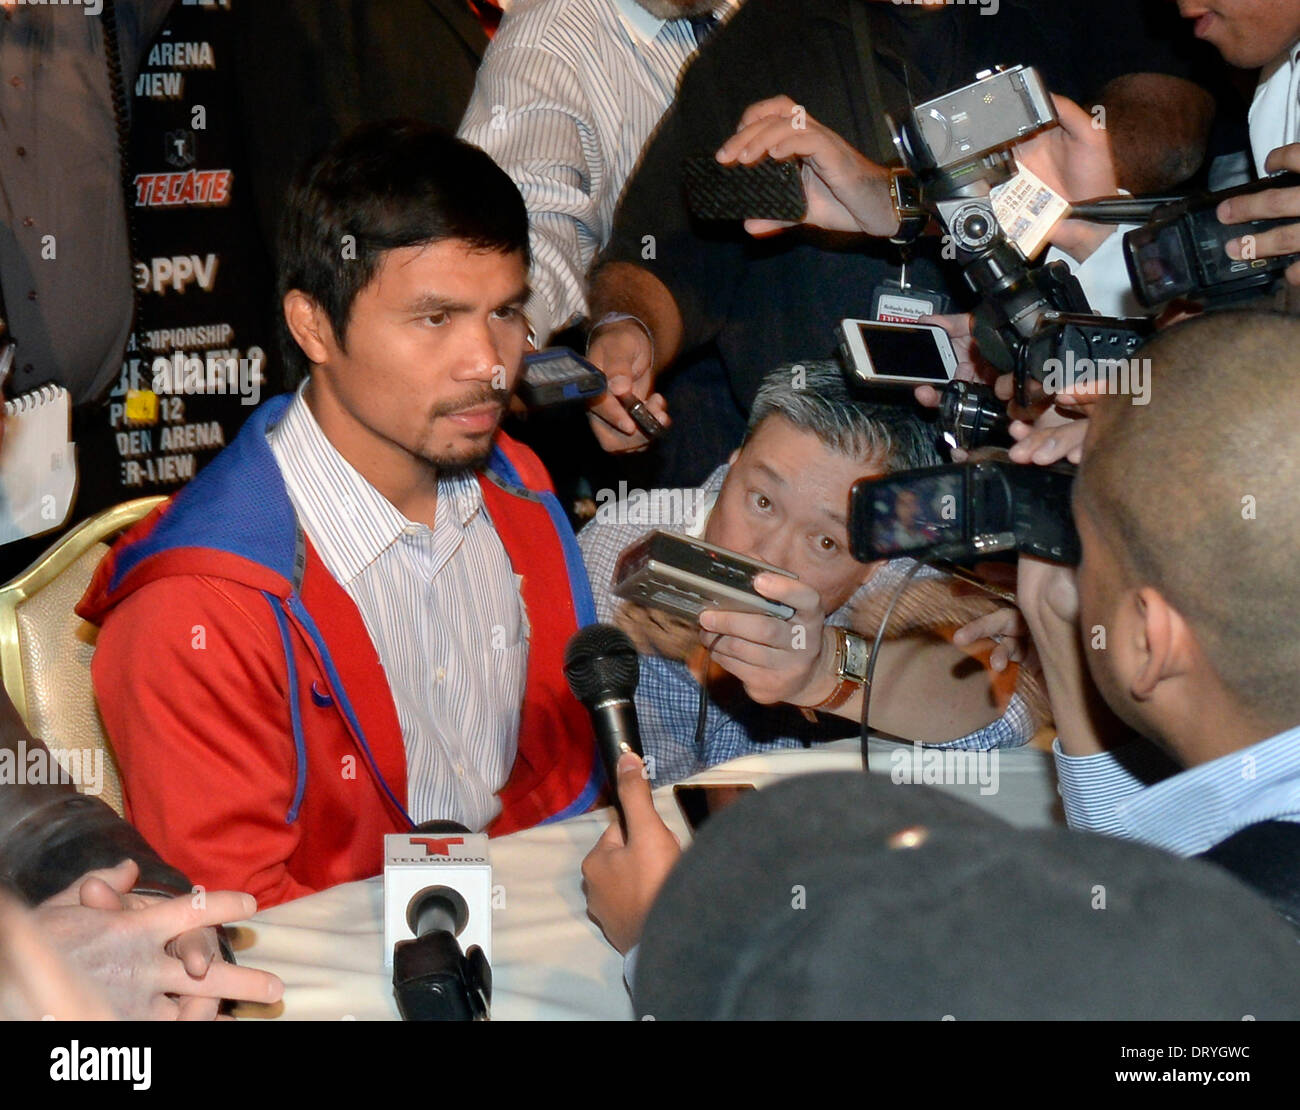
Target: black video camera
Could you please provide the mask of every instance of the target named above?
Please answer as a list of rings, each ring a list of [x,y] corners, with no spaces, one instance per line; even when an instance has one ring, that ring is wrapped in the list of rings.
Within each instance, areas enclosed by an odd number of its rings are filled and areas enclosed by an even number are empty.
[[[1070,565],[1079,563],[1080,545],[1069,507],[1075,470],[1069,466],[1042,467],[988,461],[906,471],[880,478],[859,480],[852,488],[849,513],[850,548],[854,559],[864,563],[900,557],[928,558],[961,564],[983,560],[1015,551]]]
[[[1027,403],[1028,379],[1044,380],[1049,360],[1097,361],[1127,358],[1153,330],[1149,320],[1096,317],[1078,281],[1063,261],[1033,268],[1000,228],[991,198],[992,188],[1010,179],[1017,170],[1010,146],[1058,123],[1050,96],[1035,69],[1018,66],[979,75],[974,84],[913,107],[901,127],[890,119],[895,145],[904,165],[916,176],[922,207],[939,221],[947,235],[967,284],[980,300],[973,313],[973,334],[982,354],[999,372],[1014,374],[1021,404]],[[955,444],[973,423],[944,428],[946,440]],[[961,411],[968,396],[947,407]]]
[[[1215,210],[1224,199],[1300,185],[1299,174],[1286,173],[1220,192],[1187,197],[1156,208],[1147,224],[1124,235],[1125,255],[1136,297],[1151,309],[1180,296],[1201,302],[1230,300],[1273,283],[1278,273],[1300,258],[1300,254],[1271,258],[1230,259],[1224,247],[1228,241],[1244,237],[1249,255],[1249,237],[1282,226],[1300,222],[1300,217],[1272,218],[1231,225],[1220,223]]]

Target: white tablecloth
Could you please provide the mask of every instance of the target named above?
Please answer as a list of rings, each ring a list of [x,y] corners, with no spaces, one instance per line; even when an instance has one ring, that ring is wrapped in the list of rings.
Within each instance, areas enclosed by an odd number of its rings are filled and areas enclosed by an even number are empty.
[[[493,1018],[497,1020],[578,1019],[629,1019],[633,1013],[622,979],[622,959],[586,915],[579,864],[611,819],[607,809],[491,841],[492,881],[503,888],[505,904],[493,910]],[[341,885],[268,910],[239,926],[235,939],[240,963],[276,972],[286,984],[284,1001],[273,1008],[241,1007],[239,1016],[326,1020],[396,1020],[390,973],[385,970],[382,931],[382,878]],[[982,795],[979,784],[943,786],[1019,826],[1044,826],[1060,819],[1051,757],[1039,749],[1027,748],[999,753],[997,792]],[[861,769],[856,740],[816,748],[747,757],[711,769],[689,781],[752,782],[759,788],[795,774]],[[670,786],[655,792],[658,811],[685,845],[690,837],[673,800]],[[874,741],[870,758],[873,771],[890,773],[898,746]]]

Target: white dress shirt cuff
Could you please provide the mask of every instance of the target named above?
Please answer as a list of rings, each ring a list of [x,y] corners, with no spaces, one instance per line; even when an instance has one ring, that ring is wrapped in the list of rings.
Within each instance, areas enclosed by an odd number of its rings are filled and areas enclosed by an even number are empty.
[[[1066,253],[1054,247],[1048,252],[1047,261],[1065,260],[1079,280],[1094,312],[1100,315],[1124,317],[1149,315],[1149,310],[1144,309],[1134,296],[1124,255],[1123,235],[1138,225],[1122,225],[1117,227],[1083,263],[1077,263]]]

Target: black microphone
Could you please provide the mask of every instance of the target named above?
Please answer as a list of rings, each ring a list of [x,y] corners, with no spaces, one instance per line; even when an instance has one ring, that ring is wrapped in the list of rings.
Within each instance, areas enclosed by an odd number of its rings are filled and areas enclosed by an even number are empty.
[[[643,756],[633,698],[639,678],[639,660],[635,646],[621,630],[609,624],[594,624],[579,630],[570,640],[565,650],[564,673],[570,689],[591,715],[597,746],[611,790],[612,799],[622,821],[623,815],[617,792],[617,762],[627,750]]]
[[[399,941],[393,948],[393,989],[399,1013],[405,1021],[459,1021],[488,1020],[490,1015],[491,971],[482,949],[475,944],[465,954],[457,938],[469,922],[470,910],[464,896],[451,886],[433,885],[416,892],[408,904],[405,918],[416,938]],[[455,822],[439,821],[423,823],[416,831],[441,833],[469,831]]]

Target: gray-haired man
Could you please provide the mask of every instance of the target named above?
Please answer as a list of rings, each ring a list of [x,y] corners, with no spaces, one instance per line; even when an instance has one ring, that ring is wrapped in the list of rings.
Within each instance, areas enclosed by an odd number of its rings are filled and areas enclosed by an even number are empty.
[[[600,619],[630,623],[609,590],[618,553],[652,527],[690,535],[792,571],[798,581],[763,574],[755,582],[759,591],[796,609],[791,620],[712,611],[672,647],[658,629],[629,628],[644,654],[636,701],[646,761],[655,783],[670,782],[727,759],[827,737],[825,726],[808,722],[798,708],[816,708],[854,720],[861,714],[861,692],[843,682],[836,665],[843,628],[874,636],[882,598],[887,601],[912,562],[905,559],[863,566],[849,554],[846,516],[850,487],[860,478],[940,463],[930,433],[910,407],[860,404],[851,396],[836,363],[820,362],[778,369],[767,377],[756,396],[745,441],[699,490],[635,492],[619,501],[606,494],[594,520],[579,533]],[[1030,679],[1006,668],[1006,650],[999,647],[987,666],[970,666],[969,645],[1001,626],[1006,610],[987,614],[988,603],[954,598],[945,585],[932,578],[913,587],[925,615],[906,622],[915,633],[886,641],[879,659],[871,709],[871,727],[911,740],[983,749],[1022,745],[1033,735],[1035,716],[1024,697]],[[711,659],[743,684],[745,696],[710,702],[702,738],[695,741],[700,688],[681,656],[719,635]],[[966,650],[941,633],[987,613],[956,639]]]

